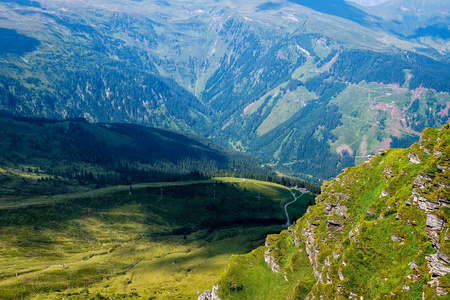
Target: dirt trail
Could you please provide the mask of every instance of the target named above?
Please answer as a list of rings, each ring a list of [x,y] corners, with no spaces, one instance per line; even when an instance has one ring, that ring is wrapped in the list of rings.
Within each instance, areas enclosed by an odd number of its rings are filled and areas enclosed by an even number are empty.
[[[297,196],[289,189],[290,192],[294,198],[294,200],[286,204],[284,207],[285,212],[287,220],[285,226],[290,226],[293,224],[291,224],[289,216],[287,210],[287,206],[294,203],[306,193],[302,191],[301,190],[301,195]]]

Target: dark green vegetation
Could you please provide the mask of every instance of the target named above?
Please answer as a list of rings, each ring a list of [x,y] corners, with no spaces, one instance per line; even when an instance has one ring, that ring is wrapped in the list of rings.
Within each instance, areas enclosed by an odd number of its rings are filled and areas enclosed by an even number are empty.
[[[216,144],[204,138],[190,134],[182,134],[171,131],[128,124],[89,124],[83,119],[75,119],[64,121],[52,121],[44,119],[15,119],[0,117],[0,196],[14,199],[18,197],[40,194],[50,195],[97,188],[121,184],[125,185],[134,183],[206,179],[215,176],[235,176],[272,182],[287,186],[295,186],[305,188],[316,194],[320,192],[319,185],[296,178],[278,175],[269,168],[264,167],[255,159],[247,155]]]
[[[26,195],[64,193],[71,190],[102,187],[108,185],[127,184],[146,182],[204,179],[220,171],[230,174],[246,174],[258,178],[268,179],[271,174],[272,181],[276,180],[273,171],[261,167],[258,161],[244,154],[225,148],[198,136],[183,134],[161,129],[150,128],[128,124],[89,124],[83,120],[53,121],[42,119],[29,119],[19,120],[0,117],[0,164],[1,196],[13,197]]]
[[[91,122],[113,123],[135,123],[199,134],[236,149],[249,152],[286,174],[316,179],[326,179],[337,175],[341,169],[359,163],[382,148],[398,145],[410,145],[425,127],[440,127],[449,120],[450,90],[447,33],[449,2],[443,0],[417,1],[395,0],[373,7],[355,7],[341,0],[311,1],[296,0],[280,2],[253,0],[237,5],[228,0],[210,1],[99,1],[50,1],[40,3],[33,1],[1,1],[0,32],[3,36],[0,45],[0,110],[21,116],[63,119],[81,117]],[[15,43],[7,43],[12,36]]]
[[[14,30],[4,28],[0,28],[0,53],[4,54],[7,53],[12,53],[20,55],[36,50],[39,45],[40,44],[38,40],[22,35],[18,33]]]
[[[218,278],[231,254],[242,254],[262,245],[267,234],[280,231],[286,219],[282,206],[290,200],[290,189],[279,185],[259,181],[235,178],[217,178],[211,181],[143,184],[130,186],[118,186],[78,194],[38,197],[7,205],[0,199],[0,299],[7,299],[178,299],[197,299],[197,291],[206,289]],[[313,195],[305,194],[296,203],[289,205],[290,216],[296,218],[302,215],[313,201]]]
[[[422,133],[420,140],[408,149],[392,149],[380,152],[360,166],[349,168],[333,180],[324,182],[322,194],[317,197],[317,204],[309,208],[307,213],[291,227],[280,234],[267,236],[266,245],[243,256],[232,256],[226,271],[217,282],[214,291],[222,299],[331,299],[363,298],[368,299],[448,299],[450,291],[450,241],[448,233],[450,216],[450,123],[441,130],[427,129]]]

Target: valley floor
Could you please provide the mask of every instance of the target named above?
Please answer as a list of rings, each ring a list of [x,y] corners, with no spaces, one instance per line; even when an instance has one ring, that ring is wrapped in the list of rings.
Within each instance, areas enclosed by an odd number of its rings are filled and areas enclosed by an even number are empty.
[[[75,194],[39,197],[19,200],[0,201],[0,250],[0,299],[116,299],[197,299],[198,292],[209,288],[219,277],[232,255],[246,253],[263,244],[267,234],[281,232],[285,219],[284,205],[290,202],[290,190],[280,185],[253,180],[234,178],[218,178],[213,180],[172,183],[157,183],[133,185],[130,192],[130,186],[119,186]],[[303,214],[313,199],[312,195],[306,194],[288,207],[291,220]]]

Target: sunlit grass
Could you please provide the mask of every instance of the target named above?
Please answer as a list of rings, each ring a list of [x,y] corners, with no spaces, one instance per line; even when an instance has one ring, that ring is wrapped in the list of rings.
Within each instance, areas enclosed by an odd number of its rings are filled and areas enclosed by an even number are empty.
[[[263,244],[267,234],[281,232],[284,221],[283,205],[289,200],[290,194],[288,188],[276,184],[239,178],[217,178],[207,181],[141,184],[132,186],[132,195],[128,194],[129,186],[119,186],[74,194],[38,197],[3,203],[0,219],[0,299],[87,299],[97,297],[115,297],[167,299],[197,299],[197,292],[211,287],[223,271],[231,255],[247,253]],[[303,214],[312,196],[302,199],[293,210],[293,214]],[[248,218],[258,220],[269,218],[275,220],[264,224],[245,223]]]

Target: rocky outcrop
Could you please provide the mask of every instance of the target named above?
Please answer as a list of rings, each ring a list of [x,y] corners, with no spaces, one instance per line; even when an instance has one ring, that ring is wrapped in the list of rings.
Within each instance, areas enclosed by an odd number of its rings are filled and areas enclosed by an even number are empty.
[[[335,231],[339,232],[343,232],[342,228],[343,230],[344,225],[341,220],[327,219],[327,224],[328,230],[333,232]]]
[[[316,259],[317,256],[320,252],[316,245],[315,236],[315,230],[314,225],[308,223],[308,227],[303,229],[302,234],[302,236],[306,238],[304,242],[305,244],[306,251],[308,255],[308,257],[313,268],[313,271],[316,278],[319,278],[322,274],[318,265]]]
[[[409,163],[412,164],[420,164],[421,162],[421,160],[419,156],[415,153],[411,151],[408,156],[409,159]]]
[[[198,300],[221,300],[221,299],[218,295],[218,285],[214,285],[216,286],[213,286],[212,290],[207,290],[199,295]]]
[[[281,267],[276,263],[275,258],[273,255],[273,251],[270,248],[266,240],[266,245],[267,249],[264,254],[264,259],[266,263],[271,269],[274,273],[280,273],[281,269]]]
[[[428,270],[431,274],[431,281],[427,282],[430,287],[436,287],[436,292],[438,296],[447,295],[448,291],[446,287],[441,286],[439,279],[444,276],[450,273],[450,257],[441,250],[442,242],[441,233],[445,228],[446,223],[444,219],[439,216],[441,207],[449,207],[447,197],[443,196],[438,197],[437,201],[431,198],[430,191],[435,192],[446,188],[446,184],[436,184],[436,176],[424,173],[419,173],[413,184],[414,188],[410,200],[406,203],[416,205],[426,213],[426,233],[436,252],[435,254],[431,254],[426,256]],[[445,233],[444,241],[448,239]]]
[[[324,203],[325,207],[324,215],[331,215],[336,214],[343,217],[347,217],[347,213],[348,207],[344,205],[338,203],[334,204],[328,203]],[[346,197],[342,197],[342,199],[349,199]]]
[[[347,169],[335,180],[323,182],[321,195],[316,198],[316,205],[309,207],[306,214],[284,233],[270,236],[265,246],[252,253],[253,257],[258,257],[259,266],[267,264],[273,273],[279,273],[272,278],[266,277],[261,281],[270,286],[284,284],[283,290],[290,291],[288,295],[276,295],[276,298],[299,299],[434,299],[440,296],[448,297],[450,292],[449,278],[450,270],[450,166],[450,124],[441,132],[434,129],[426,131],[420,141],[411,147],[409,153],[401,149],[382,151],[361,166]],[[235,296],[251,299],[263,299],[264,295],[254,298],[255,287],[251,289],[253,298],[244,296],[248,277],[264,274],[259,268],[246,275],[255,263],[247,259],[238,261],[246,266],[238,271],[233,267],[232,274],[244,272],[243,288]],[[230,275],[233,280],[224,281],[223,289],[235,283],[239,286],[236,275]],[[234,293],[235,288],[231,287],[226,293]],[[284,275],[285,280],[281,283],[279,278]]]

